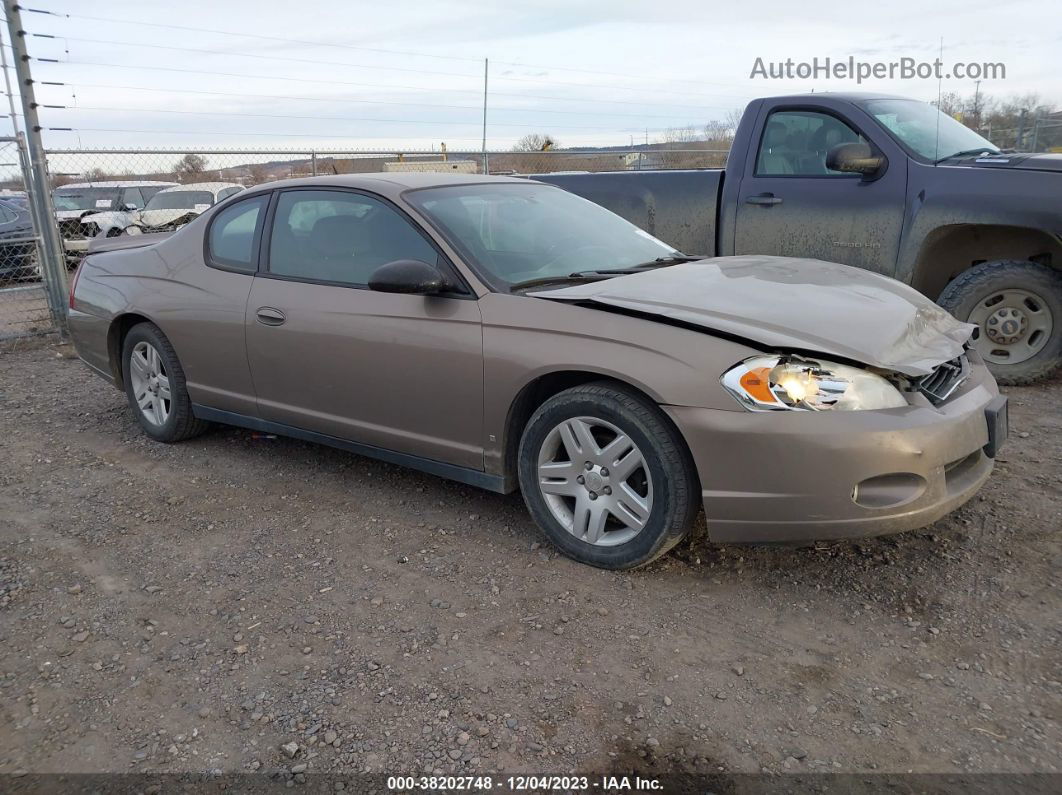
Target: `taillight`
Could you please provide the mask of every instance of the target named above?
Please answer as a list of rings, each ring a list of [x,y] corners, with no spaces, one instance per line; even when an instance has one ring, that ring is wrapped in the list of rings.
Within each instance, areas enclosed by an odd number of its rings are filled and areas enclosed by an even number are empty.
[[[79,263],[69,287],[69,296],[68,305],[70,309],[74,309],[76,287],[82,266],[83,261]]]

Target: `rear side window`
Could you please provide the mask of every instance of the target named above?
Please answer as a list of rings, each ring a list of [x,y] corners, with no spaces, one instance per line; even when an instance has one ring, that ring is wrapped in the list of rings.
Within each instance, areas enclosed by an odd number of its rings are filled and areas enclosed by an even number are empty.
[[[224,209],[213,218],[208,233],[207,249],[210,263],[216,265],[241,271],[252,272],[256,270],[255,243],[265,212],[268,196],[259,196],[239,202]]]

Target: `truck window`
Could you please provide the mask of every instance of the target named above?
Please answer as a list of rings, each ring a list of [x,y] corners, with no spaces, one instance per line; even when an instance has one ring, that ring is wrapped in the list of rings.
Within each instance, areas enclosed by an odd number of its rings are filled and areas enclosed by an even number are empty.
[[[849,177],[853,175],[826,169],[826,156],[830,149],[839,144],[860,142],[866,143],[865,139],[845,123],[831,115],[810,111],[779,111],[769,115],[761,141],[755,172],[755,176],[830,176]]]

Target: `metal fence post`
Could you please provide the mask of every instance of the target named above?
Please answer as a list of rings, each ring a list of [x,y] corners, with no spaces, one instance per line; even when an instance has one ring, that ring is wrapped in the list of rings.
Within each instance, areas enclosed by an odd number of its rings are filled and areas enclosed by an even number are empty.
[[[29,201],[36,205],[35,218],[41,225],[37,231],[41,241],[42,268],[49,308],[54,325],[61,335],[65,335],[68,288],[63,245],[58,233],[48,182],[47,161],[43,146],[34,90],[25,43],[26,33],[23,28],[18,3],[13,0],[3,0],[14,59],[14,64],[23,107],[32,184],[27,186]]]

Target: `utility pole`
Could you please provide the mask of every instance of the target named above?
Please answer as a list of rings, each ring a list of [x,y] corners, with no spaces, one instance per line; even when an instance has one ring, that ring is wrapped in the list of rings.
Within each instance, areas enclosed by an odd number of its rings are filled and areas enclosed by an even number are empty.
[[[1041,119],[1039,110],[1035,114],[1033,121],[1032,133],[1031,138],[1030,151],[1034,152],[1038,151],[1038,137],[1040,122]]]
[[[488,85],[489,60],[484,58],[483,109],[482,136],[482,169],[484,175],[489,174],[489,167],[487,149],[487,119]]]
[[[1027,109],[1022,109],[1019,115],[1018,126],[1016,134],[1015,150],[1021,153],[1024,139],[1025,125],[1027,113]]]
[[[982,80],[975,80],[974,112],[975,118],[975,130],[979,131],[981,126],[981,112],[979,102],[979,90]]]
[[[31,76],[25,39],[27,35],[22,25],[19,4],[14,0],[3,0],[13,54],[15,71],[22,102],[27,146],[29,154],[31,184],[27,185],[30,203],[36,205],[37,233],[41,242],[42,268],[49,307],[54,325],[63,337],[66,333],[66,318],[68,290],[64,251],[55,221],[48,181],[46,156],[43,146],[34,90],[34,82]]]

